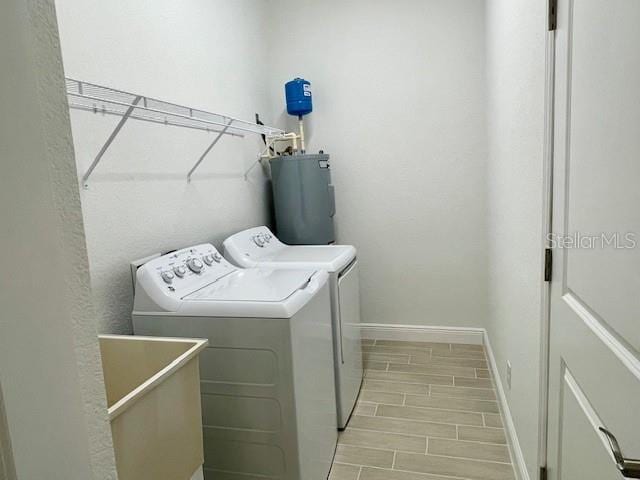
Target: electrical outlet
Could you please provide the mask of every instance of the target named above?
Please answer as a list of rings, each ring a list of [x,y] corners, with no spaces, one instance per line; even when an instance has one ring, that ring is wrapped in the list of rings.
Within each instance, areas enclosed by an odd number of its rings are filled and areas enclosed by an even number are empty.
[[[511,361],[507,361],[506,376],[506,381],[508,390],[511,390],[512,380],[512,366],[510,362]]]

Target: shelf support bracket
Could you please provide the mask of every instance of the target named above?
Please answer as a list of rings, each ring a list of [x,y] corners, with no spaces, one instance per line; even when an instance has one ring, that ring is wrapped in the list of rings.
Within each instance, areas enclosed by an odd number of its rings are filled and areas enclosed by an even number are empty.
[[[105,153],[117,136],[133,112],[136,107],[143,97],[141,96],[136,96],[106,141],[96,156],[94,160],[82,178],[82,183],[85,189],[88,188],[88,181],[90,176],[101,160]]]
[[[225,127],[221,130],[210,145],[206,149],[192,168],[189,172],[187,176],[187,182],[190,183],[192,176],[195,171],[200,165],[208,154],[219,141],[226,133],[230,127],[233,122],[233,118],[227,122]]]

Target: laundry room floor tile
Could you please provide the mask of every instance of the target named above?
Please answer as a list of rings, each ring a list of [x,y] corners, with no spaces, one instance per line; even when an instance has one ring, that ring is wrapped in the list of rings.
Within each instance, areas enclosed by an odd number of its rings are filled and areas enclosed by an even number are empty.
[[[360,473],[361,467],[345,464],[338,463],[334,462],[330,473],[329,480],[357,480]]]
[[[482,345],[407,342],[388,340],[364,340],[365,377],[355,411],[345,431],[340,434],[339,444],[329,480],[511,480],[516,478],[513,468],[493,381]]]

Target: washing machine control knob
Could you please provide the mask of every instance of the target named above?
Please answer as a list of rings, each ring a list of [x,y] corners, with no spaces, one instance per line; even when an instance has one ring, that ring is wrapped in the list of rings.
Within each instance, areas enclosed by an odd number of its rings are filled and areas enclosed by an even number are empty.
[[[184,277],[187,271],[185,267],[182,265],[178,265],[173,268],[174,272],[177,277],[182,278]]]
[[[254,240],[254,243],[259,247],[264,247],[265,242],[261,235],[256,235],[253,240]]]
[[[200,273],[202,270],[204,266],[203,262],[196,258],[192,258],[188,260],[187,264],[190,270],[195,273]]]
[[[164,282],[170,285],[175,277],[174,274],[170,271],[165,271],[161,273],[161,276]]]
[[[202,257],[204,263],[210,266],[214,261],[214,256],[211,254],[207,254]]]
[[[213,259],[216,263],[220,263],[221,262],[223,257],[222,256],[220,253],[216,252],[217,253],[213,254]]]

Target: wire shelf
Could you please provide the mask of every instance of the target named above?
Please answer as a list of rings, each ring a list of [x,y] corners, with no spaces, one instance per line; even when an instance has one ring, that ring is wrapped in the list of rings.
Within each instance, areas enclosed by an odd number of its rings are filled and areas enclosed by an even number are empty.
[[[148,97],[86,82],[67,78],[66,85],[70,108],[123,116],[130,107],[135,106],[129,118],[163,124],[215,132],[231,124],[225,134],[241,136],[245,133],[252,133],[270,136],[278,136],[284,134],[283,130],[243,120],[230,116],[179,105]],[[138,103],[134,105],[136,98],[140,99]]]
[[[281,137],[287,135],[284,130],[243,120],[230,116],[179,105],[141,95],[73,79],[66,78],[66,86],[69,108],[121,117],[120,121],[96,157],[82,179],[86,188],[88,179],[106,151],[128,119],[144,121],[159,124],[218,133],[216,137],[186,177],[190,181],[192,175],[211,150],[223,136],[243,137],[247,134],[256,134],[268,137]]]

